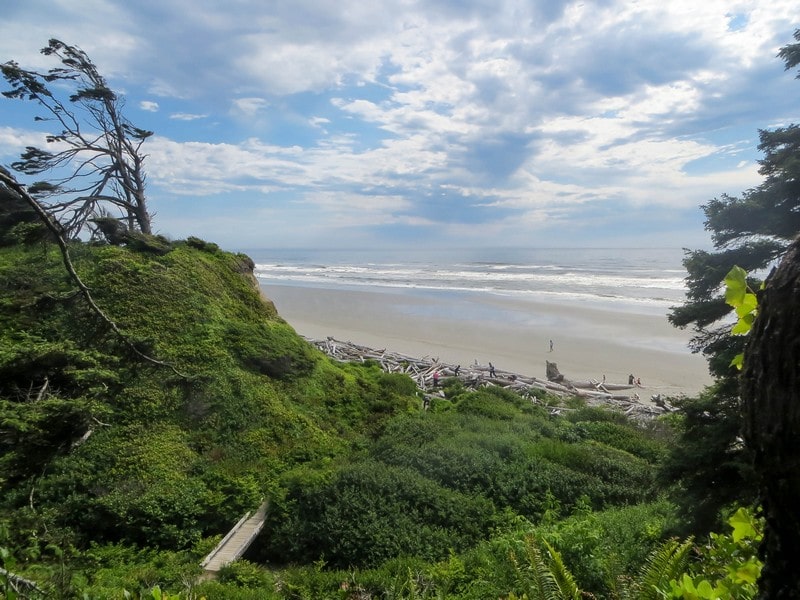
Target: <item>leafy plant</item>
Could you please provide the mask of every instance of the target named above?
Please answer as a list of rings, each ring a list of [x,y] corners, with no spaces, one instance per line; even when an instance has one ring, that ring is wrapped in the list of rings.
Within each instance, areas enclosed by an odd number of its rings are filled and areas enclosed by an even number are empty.
[[[518,598],[530,600],[580,600],[582,596],[581,592],[572,574],[566,567],[560,554],[544,539],[537,540],[534,536],[529,536],[526,541],[525,550],[525,562],[520,562],[512,552],[510,559],[515,566],[518,576],[517,590],[522,590],[522,595]],[[508,595],[510,600],[517,598],[514,591]]]
[[[758,312],[758,298],[748,284],[747,279],[747,272],[739,266],[734,266],[728,273],[724,279],[725,287],[725,302],[734,308],[738,319],[731,329],[732,335],[746,335],[751,329]],[[742,369],[744,357],[743,353],[738,353],[733,359],[730,364],[740,370]],[[764,285],[762,281],[762,290]]]
[[[670,581],[669,585],[660,588],[663,593],[662,597],[687,600],[752,600],[758,592],[757,583],[763,564],[758,557],[758,546],[763,536],[763,522],[754,516],[752,512],[742,506],[727,520],[732,530],[729,534],[712,534],[710,543],[700,551],[700,561],[688,571]]]
[[[622,600],[663,600],[664,596],[662,590],[683,573],[688,563],[689,554],[693,547],[693,537],[682,542],[672,539],[667,541],[649,555],[638,576],[635,580],[624,580],[620,587],[620,593]]]

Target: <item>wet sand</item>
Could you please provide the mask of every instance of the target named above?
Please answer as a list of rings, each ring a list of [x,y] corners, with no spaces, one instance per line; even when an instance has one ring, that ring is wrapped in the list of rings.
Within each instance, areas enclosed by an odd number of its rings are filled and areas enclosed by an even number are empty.
[[[262,282],[263,293],[275,303],[279,313],[299,334],[316,339],[333,338],[417,357],[437,357],[443,362],[467,366],[476,361],[484,365],[491,361],[497,369],[545,378],[545,360],[556,362],[563,375],[575,380],[602,379],[615,383],[627,383],[629,373],[642,380],[642,397],[660,393],[668,396],[693,395],[711,382],[704,359],[687,348],[690,332],[674,329],[663,314],[646,307],[624,307],[590,303],[545,302],[498,295],[378,288],[371,290],[298,286]]]

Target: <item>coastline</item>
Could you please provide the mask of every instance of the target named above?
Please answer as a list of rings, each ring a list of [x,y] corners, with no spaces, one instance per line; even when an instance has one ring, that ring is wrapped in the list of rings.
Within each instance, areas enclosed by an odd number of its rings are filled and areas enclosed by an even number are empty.
[[[436,292],[399,288],[336,288],[317,286],[301,286],[262,280],[260,284],[264,295],[274,302],[280,315],[300,334],[308,338],[323,339],[330,336],[377,349],[384,349],[416,357],[434,356],[447,363],[467,365],[493,363],[496,368],[541,378],[545,377],[545,361],[556,362],[563,375],[575,380],[605,379],[611,383],[626,383],[630,374],[642,380],[641,397],[659,394],[669,397],[694,395],[711,382],[705,360],[687,349],[690,333],[671,327],[665,316],[621,307],[609,307],[599,303],[562,303],[525,300],[507,296],[470,293]],[[548,348],[551,338],[554,343],[553,352]]]

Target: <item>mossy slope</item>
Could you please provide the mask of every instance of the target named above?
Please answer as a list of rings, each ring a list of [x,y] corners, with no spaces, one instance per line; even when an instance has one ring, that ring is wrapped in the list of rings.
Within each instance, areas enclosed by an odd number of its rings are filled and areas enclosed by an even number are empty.
[[[142,360],[101,321],[75,291],[55,246],[11,247],[0,249],[0,485],[4,512],[12,515],[21,537],[44,526],[62,531],[76,541],[121,541],[179,549],[223,528],[275,489],[277,476],[301,462],[336,459],[385,414],[406,409],[414,394],[373,368],[335,365],[301,339],[259,292],[250,259],[195,241],[172,244],[167,253],[137,252],[123,247],[74,244],[71,249],[74,263],[96,301],[140,351],[172,366],[164,367]]]

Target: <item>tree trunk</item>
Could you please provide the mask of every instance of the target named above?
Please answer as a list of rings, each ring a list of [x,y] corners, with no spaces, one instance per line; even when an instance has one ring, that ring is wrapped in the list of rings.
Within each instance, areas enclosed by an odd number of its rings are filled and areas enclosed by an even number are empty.
[[[761,600],[800,598],[800,577],[798,571],[800,552],[800,439],[800,241],[794,241],[779,266],[769,275],[759,300],[759,311],[746,348],[742,388],[745,444],[752,450],[763,511],[766,520],[764,539],[761,546],[762,557],[765,561],[759,585]]]

